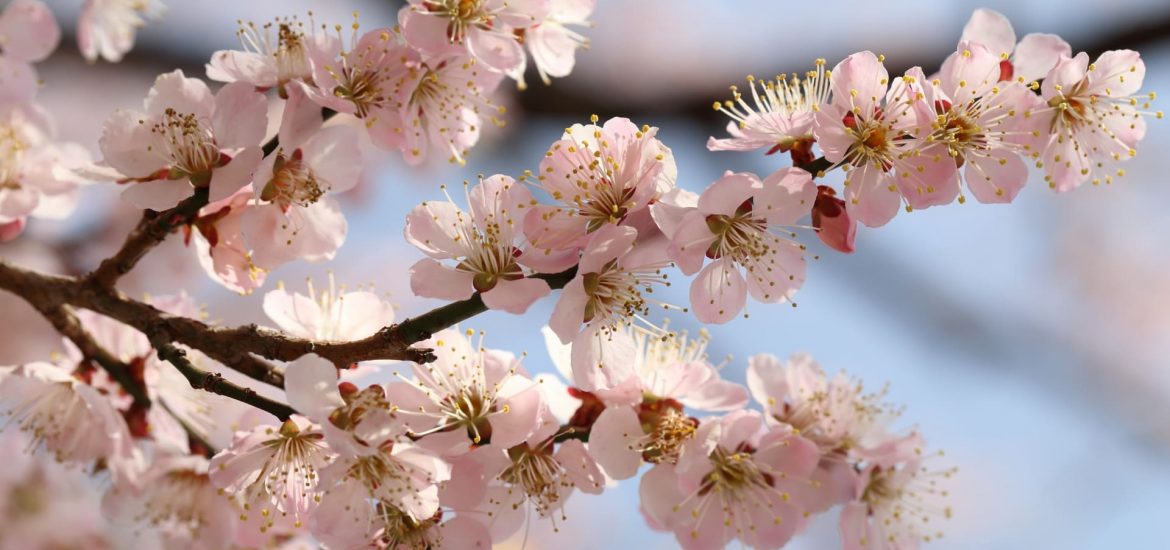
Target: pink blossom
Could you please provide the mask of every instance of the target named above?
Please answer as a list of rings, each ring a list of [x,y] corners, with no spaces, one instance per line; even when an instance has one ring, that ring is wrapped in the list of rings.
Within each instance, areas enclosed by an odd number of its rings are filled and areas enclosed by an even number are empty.
[[[895,442],[889,454],[881,459],[868,463],[861,472],[862,482],[858,484],[855,499],[844,506],[839,523],[844,549],[849,550],[892,550],[917,549],[921,542],[929,542],[943,536],[937,524],[938,517],[951,518],[951,509],[947,504],[948,490],[942,485],[956,473],[955,469],[937,470],[926,464],[933,456],[924,455],[922,438],[915,433]]]
[[[578,265],[576,275],[564,288],[554,308],[549,325],[563,343],[573,342],[575,346],[588,346],[593,339],[604,338],[624,324],[638,321],[649,324],[646,318],[654,301],[651,296],[656,285],[669,285],[662,271],[668,264],[665,242],[653,241],[647,244],[637,243],[638,230],[628,226],[605,225],[590,238]]]
[[[1033,142],[1046,174],[1045,180],[1057,191],[1068,191],[1087,181],[1097,184],[1108,183],[1124,174],[1124,170],[1114,168],[1113,163],[1124,161],[1136,155],[1137,144],[1145,137],[1146,123],[1144,116],[1162,117],[1161,112],[1148,111],[1155,94],[1139,94],[1145,74],[1145,66],[1138,53],[1131,50],[1112,50],[1104,53],[1091,65],[1087,54],[1081,52],[1075,57],[1062,57],[1041,84],[1041,96],[1046,104],[1028,113],[1034,123]]]
[[[31,216],[41,218],[61,219],[71,212],[76,201],[76,191],[83,180],[73,170],[89,163],[88,151],[74,143],[54,143],[52,124],[46,113],[34,104],[27,103],[0,108],[0,223],[8,223]]]
[[[449,199],[445,202],[425,202],[411,210],[407,217],[405,231],[406,240],[430,256],[411,266],[411,288],[416,295],[447,300],[464,300],[479,292],[488,308],[522,314],[536,300],[551,293],[546,281],[528,276],[522,266],[525,257],[518,223],[535,202],[528,189],[507,176],[495,175],[481,181],[465,193],[470,212],[463,211]],[[447,259],[458,261],[453,267],[439,262]]]
[[[230,290],[246,295],[264,284],[267,272],[254,264],[252,260],[252,252],[242,233],[242,224],[246,211],[256,206],[251,202],[254,192],[250,184],[243,187],[230,197],[203,207],[194,223],[188,237],[188,244],[192,240],[190,234],[194,234],[196,254],[201,267],[213,280]]]
[[[824,70],[825,59],[818,59],[814,70],[806,72],[802,78],[797,75],[780,75],[774,81],[758,80],[753,76],[747,77],[753,103],[748,103],[736,86],[732,86],[733,99],[714,103],[715,110],[724,113],[733,120],[726,127],[731,138],[723,139],[709,138],[707,148],[713,151],[748,151],[767,148],[766,154],[790,151],[802,141],[807,142],[813,140],[812,130],[814,113],[829,101],[830,85],[829,73]]]
[[[697,318],[704,323],[724,323],[732,319],[744,308],[748,293],[759,302],[774,303],[791,299],[804,280],[805,268],[804,247],[791,239],[796,235],[780,228],[790,226],[812,209],[816,194],[810,173],[798,168],[784,168],[770,175],[763,181],[751,173],[727,173],[704,191],[695,208],[687,209],[682,219],[677,221],[670,245],[670,254],[684,274],[699,274],[691,284],[690,299]],[[703,267],[705,257],[714,260]]]
[[[517,358],[509,353],[487,349],[456,330],[443,330],[421,345],[433,348],[437,360],[423,365],[411,363],[414,378],[387,385],[388,400],[398,416],[409,426],[420,445],[433,449],[445,456],[463,454],[473,446],[490,443],[507,449],[526,441],[539,426],[546,407],[540,385],[529,378]]]
[[[399,11],[399,20],[405,40],[429,59],[447,57],[453,55],[466,55],[489,70],[507,75],[521,82],[526,63],[524,51],[513,31],[539,25],[549,13],[551,3],[547,0],[474,0],[467,2],[455,2],[448,0],[412,0]]]
[[[36,444],[60,459],[80,463],[91,463],[98,460],[104,461],[116,483],[135,484],[142,467],[142,456],[135,446],[126,422],[111,402],[95,388],[85,383],[65,368],[56,364],[37,362],[0,370],[0,411],[9,416],[17,427],[28,434]]]
[[[814,444],[783,429],[765,430],[760,414],[750,411],[737,411],[720,418],[705,420],[694,437],[687,442],[677,464],[658,464],[642,477],[640,489],[643,511],[653,521],[674,533],[680,545],[687,550],[718,549],[737,539],[754,548],[773,549],[782,547],[805,524],[803,503],[791,497],[795,491],[810,483],[807,478],[816,465],[818,454]]]
[[[982,8],[974,11],[964,28],[960,41],[983,44],[999,61],[999,70],[998,81],[1010,81],[1014,79],[1026,84],[1042,78],[1054,67],[1061,57],[1071,57],[1071,48],[1064,40],[1053,34],[1032,33],[1027,35],[1017,43],[1015,33],[1009,21],[1002,14],[989,9]]]
[[[915,208],[951,202],[959,193],[959,174],[971,192],[980,202],[989,203],[1011,202],[1027,181],[1027,168],[1020,154],[1030,154],[1023,142],[1028,131],[1023,125],[1024,115],[1038,103],[1036,96],[1017,80],[999,81],[1000,59],[980,43],[962,42],[957,50],[944,62],[938,78],[924,87],[925,101],[921,106],[927,110],[927,116],[935,117],[928,140],[939,144],[922,150],[922,158],[914,162],[939,162],[957,167],[948,176],[931,182],[936,191],[932,193],[914,193],[907,196],[908,203]]]
[[[264,294],[263,311],[280,329],[296,337],[319,341],[346,341],[357,340],[371,336],[384,327],[390,326],[395,318],[394,307],[373,292],[363,290],[349,291],[343,286],[338,288],[331,273],[328,287],[318,292],[310,280],[308,284],[308,295],[287,291],[281,283],[277,289]]]
[[[82,54],[90,63],[96,61],[99,56],[109,62],[115,63],[121,61],[124,55],[133,48],[137,29],[145,25],[148,19],[157,19],[166,8],[160,0],[86,0],[80,15],[77,28],[77,41]]]
[[[916,68],[891,84],[887,70],[872,52],[865,51],[851,55],[832,70],[832,101],[814,116],[814,133],[826,159],[847,169],[844,192],[850,215],[869,227],[882,226],[894,217],[904,196],[907,201],[918,201],[917,194],[935,195],[934,184],[953,173],[954,168],[921,150],[929,143],[922,139],[930,122],[921,118],[923,95],[921,70]]]
[[[444,493],[444,503],[449,503],[456,511],[488,515],[492,520],[489,526],[493,540],[503,540],[521,528],[531,508],[541,518],[555,518],[573,492],[579,490],[588,494],[600,494],[605,488],[605,475],[581,441],[572,438],[554,445],[554,437],[558,432],[557,421],[547,415],[542,426],[525,442],[508,449],[494,444],[480,447],[456,461],[452,479],[463,482]]]
[[[159,76],[145,101],[145,113],[118,109],[106,120],[100,145],[106,163],[124,176],[131,184],[122,197],[137,207],[158,210],[170,208],[193,193],[195,187],[209,187],[209,201],[215,202],[229,197],[251,181],[252,173],[263,156],[259,146],[267,127],[267,107],[265,98],[246,83],[235,83],[225,86],[214,96],[202,81],[185,77],[179,70]]]
[[[487,97],[498,85],[501,79],[500,75],[483,69],[473,59],[466,57],[453,57],[409,66],[408,71],[400,81],[398,91],[404,99],[399,103],[400,117],[389,129],[390,133],[371,134],[376,144],[385,149],[400,149],[407,164],[418,165],[430,156],[446,157],[449,162],[462,165],[471,147],[477,143],[481,129],[488,122],[501,127],[505,123],[496,115],[503,115],[504,108],[495,104]]]
[[[8,4],[0,15],[0,44],[4,44],[0,56],[0,103],[18,103],[33,99],[40,85],[37,74],[30,64],[46,59],[56,48],[60,39],[60,29],[50,10],[40,0],[15,0]]]
[[[291,81],[298,80],[311,84],[313,80],[313,61],[334,58],[339,54],[340,42],[325,32],[320,32],[310,23],[308,27],[295,17],[289,18],[278,18],[273,22],[258,26],[252,22],[241,22],[238,33],[243,50],[221,50],[213,53],[207,68],[208,79],[224,82],[243,81],[261,90],[276,88],[282,97],[288,97],[284,85]]]
[[[301,527],[316,508],[320,493],[317,489],[318,471],[328,463],[329,451],[320,428],[299,415],[295,415],[279,426],[263,425],[237,433],[230,447],[220,452],[211,460],[209,472],[211,484],[244,502],[245,515],[260,515],[259,521],[262,532],[272,528],[277,515],[290,517],[294,528]]]
[[[254,188],[257,207],[246,210],[242,230],[253,251],[253,262],[260,268],[271,269],[297,258],[312,261],[331,260],[346,237],[347,225],[339,204],[331,195],[349,190],[357,184],[361,169],[361,158],[357,136],[351,127],[341,126],[322,127],[323,123],[315,104],[308,100],[300,84],[287,87],[289,96],[279,132],[279,148],[256,167]]]
[[[596,0],[548,0],[548,15],[537,24],[524,31],[524,39],[542,81],[547,85],[551,84],[551,77],[564,77],[569,75],[575,65],[575,53],[578,48],[588,48],[590,41],[569,26],[591,26],[588,18],[595,8]]]
[[[537,186],[544,189],[559,205],[539,205],[529,212],[525,221],[525,233],[536,248],[552,251],[584,248],[586,237],[605,226],[621,224],[627,217],[645,208],[674,187],[677,171],[672,152],[656,138],[657,128],[646,126],[639,128],[626,118],[612,118],[599,128],[596,115],[591,125],[575,124],[566,130],[562,138],[552,145],[541,162]]]
[[[227,547],[235,534],[239,512],[233,502],[219,495],[207,476],[208,461],[200,456],[161,455],[156,457],[145,474],[139,487],[115,486],[106,493],[102,503],[103,513],[117,525],[135,526],[131,531],[140,536],[148,526],[158,532],[163,549],[213,550]]]
[[[314,86],[309,89],[309,96],[321,105],[365,120],[375,140],[385,137],[391,123],[397,123],[397,111],[403,100],[401,80],[410,66],[418,63],[418,55],[403,44],[399,35],[389,29],[374,29],[358,37],[355,27],[350,50],[345,50],[343,45],[327,48],[311,48],[308,52]]]

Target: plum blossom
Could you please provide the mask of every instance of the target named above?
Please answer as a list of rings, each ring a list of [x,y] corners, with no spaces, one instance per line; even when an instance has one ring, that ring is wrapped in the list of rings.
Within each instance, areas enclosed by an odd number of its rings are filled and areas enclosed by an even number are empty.
[[[600,494],[606,485],[604,474],[583,443],[576,439],[569,439],[554,445],[555,436],[564,433],[547,411],[542,424],[525,442],[507,449],[493,443],[480,447],[455,461],[453,480],[463,481],[458,487],[448,489],[443,499],[457,511],[490,517],[489,527],[493,540],[504,540],[521,527],[531,508],[541,518],[551,518],[556,522],[556,513],[561,511],[561,519],[565,519],[563,508],[568,498],[577,490],[590,494]]]
[[[198,260],[205,273],[215,281],[230,290],[246,295],[264,284],[267,272],[254,264],[251,250],[242,233],[242,223],[248,209],[257,207],[251,201],[254,194],[251,185],[246,185],[230,197],[203,207],[187,231],[187,243],[194,241]]]
[[[638,322],[653,326],[647,318],[654,301],[651,296],[656,285],[670,285],[661,270],[669,265],[664,241],[652,240],[647,244],[637,243],[638,232],[635,228],[627,226],[605,225],[592,236],[582,255],[574,278],[566,284],[554,308],[549,325],[563,343],[573,342],[575,346],[589,346],[591,340],[605,338],[624,324]]]
[[[258,515],[262,532],[272,528],[277,517],[290,517],[295,529],[305,525],[318,503],[318,471],[329,462],[329,451],[320,428],[311,424],[306,418],[295,415],[278,426],[260,425],[250,430],[237,432],[231,446],[217,454],[211,461],[209,471],[210,481],[215,487],[239,498],[245,509],[244,516]]]
[[[732,319],[745,307],[747,294],[764,303],[774,303],[790,299],[803,282],[805,274],[804,247],[793,240],[795,234],[778,229],[792,225],[813,207],[816,194],[811,175],[800,168],[783,168],[761,181],[755,174],[729,172],[706,189],[700,197],[696,207],[685,209],[683,217],[672,222],[675,226],[669,249],[671,257],[686,275],[699,274],[692,283],[690,291],[691,304],[697,318],[704,323],[724,323]],[[703,267],[705,257],[714,260]]]
[[[551,84],[551,77],[567,77],[574,67],[576,50],[580,48],[588,48],[590,41],[569,26],[588,26],[592,23],[587,19],[595,8],[596,0],[548,0],[548,15],[535,26],[529,28],[524,31],[524,39],[542,81],[547,85]]]
[[[931,197],[936,193],[933,184],[955,170],[938,155],[925,154],[922,150],[927,143],[921,140],[929,125],[920,116],[923,99],[921,69],[915,69],[891,83],[882,61],[870,51],[852,54],[832,70],[832,100],[814,115],[814,134],[827,160],[847,169],[843,193],[851,216],[867,226],[876,227],[883,225],[893,218],[902,199],[929,204],[928,199],[919,200],[915,195],[924,194]]]
[[[868,463],[861,472],[862,482],[858,484],[854,500],[845,505],[840,516],[839,527],[845,550],[896,550],[918,548],[921,542],[929,542],[944,536],[936,525],[939,518],[949,519],[953,513],[946,502],[949,494],[944,485],[957,471],[956,469],[937,470],[928,465],[929,460],[942,455],[925,455],[922,438],[917,434],[911,434],[897,441],[886,456]]]
[[[0,15],[0,103],[17,103],[27,101],[34,97],[40,86],[39,77],[30,64],[46,59],[56,48],[60,39],[60,29],[50,10],[40,0],[15,0],[8,4]]]
[[[115,483],[135,483],[142,467],[142,456],[135,446],[127,422],[108,398],[61,365],[43,362],[36,362],[0,370],[0,414],[7,416],[14,425],[29,435],[36,446],[41,446],[60,460],[83,463],[101,460],[107,465]]]
[[[1145,116],[1162,117],[1162,113],[1148,111],[1155,93],[1139,94],[1145,74],[1145,65],[1137,52],[1130,50],[1113,50],[1101,54],[1095,62],[1089,63],[1089,56],[1083,52],[1074,57],[1062,57],[1044,80],[1040,88],[1044,105],[1028,113],[1036,128],[1033,132],[1035,147],[1041,154],[1039,165],[1045,169],[1045,180],[1057,191],[1066,191],[1077,187],[1085,181],[1110,183],[1124,174],[1124,170],[1113,168],[1112,163],[1127,160],[1136,155],[1136,145],[1145,137],[1146,125]]]
[[[284,86],[295,79],[311,84],[313,80],[313,60],[329,59],[338,56],[340,45],[339,41],[328,34],[315,32],[311,22],[308,27],[295,17],[283,18],[258,26],[253,22],[241,22],[238,33],[243,50],[223,50],[213,53],[207,68],[208,79],[224,82],[243,81],[261,90],[277,88],[280,97],[288,97]]]
[[[257,207],[248,209],[242,223],[242,231],[253,250],[252,261],[261,269],[272,269],[297,258],[312,261],[331,260],[345,239],[347,225],[339,204],[331,195],[349,190],[359,182],[361,159],[357,136],[351,127],[341,126],[322,127],[323,122],[317,109],[298,84],[287,88],[289,96],[279,132],[279,148],[262,161],[255,171],[253,188]]]
[[[1010,203],[1027,182],[1027,168],[1020,154],[1031,154],[1023,142],[1028,134],[1023,126],[1024,116],[1039,100],[1023,84],[1015,80],[999,81],[1000,59],[980,43],[964,42],[944,63],[937,79],[924,86],[925,102],[918,105],[927,110],[926,116],[935,117],[926,141],[937,145],[922,150],[923,157],[937,155],[950,174],[931,181],[934,192],[909,194],[906,198],[911,206],[918,208],[950,202],[960,195],[959,182],[960,173],[971,193],[982,203]]]
[[[123,193],[123,198],[138,207],[159,210],[170,208],[194,193],[195,188],[209,188],[209,202],[215,202],[229,197],[248,183],[263,155],[259,144],[265,134],[267,123],[267,103],[263,96],[245,83],[227,84],[214,96],[203,81],[185,77],[181,69],[158,76],[145,101],[145,113],[118,109],[106,120],[99,144],[106,163],[121,174],[130,185]]]
[[[857,221],[850,214],[846,204],[842,199],[838,198],[836,192],[832,187],[825,185],[817,185],[817,196],[811,213],[812,225],[821,241],[834,250],[845,253],[850,253],[854,252],[857,227]]]
[[[89,162],[88,152],[78,145],[71,143],[57,143],[52,140],[53,128],[47,114],[34,104],[27,103],[0,108],[0,223],[12,223],[30,216],[44,218],[62,218],[70,213],[76,201],[76,190],[83,181],[72,169],[80,168]]]
[[[797,75],[780,75],[774,80],[762,80],[750,75],[747,80],[752,99],[750,105],[735,85],[731,87],[733,99],[714,103],[714,109],[725,114],[733,120],[726,127],[731,138],[721,139],[709,138],[707,148],[713,151],[748,151],[767,148],[766,154],[798,150],[811,145],[814,113],[829,101],[831,72],[825,71],[825,59],[816,59],[814,70],[806,72],[803,79]],[[813,159],[801,159],[806,162]]]
[[[782,547],[805,523],[803,503],[792,497],[795,492],[809,483],[807,477],[816,465],[818,455],[815,444],[784,429],[765,429],[763,419],[755,411],[737,411],[720,418],[703,421],[698,431],[685,445],[677,464],[658,464],[642,477],[640,490],[643,512],[657,524],[673,532],[682,547],[689,550],[722,548],[735,538],[754,548],[773,549]]]
[[[371,500],[382,506],[392,507],[420,522],[433,516],[439,510],[438,484],[450,478],[450,466],[436,455],[405,439],[407,428],[394,415],[383,388],[377,384],[360,391],[350,385],[344,397],[338,388],[337,370],[331,363],[313,354],[308,354],[291,363],[286,371],[286,391],[291,405],[311,420],[320,424],[327,443],[337,456],[329,465],[321,469],[318,487],[325,492],[310,527],[315,535],[328,542],[329,537],[347,537],[354,526],[336,520],[339,513],[349,517],[351,510],[369,509]]]
[[[265,294],[263,304],[264,313],[282,330],[296,337],[319,341],[345,341],[358,340],[372,335],[382,328],[391,325],[395,318],[394,307],[370,290],[349,291],[344,286],[338,287],[331,272],[328,287],[318,292],[310,279],[308,283],[308,295],[286,291],[283,284],[278,284],[278,288]]]
[[[526,258],[518,225],[535,202],[529,190],[508,176],[494,175],[485,179],[465,193],[470,213],[460,209],[450,198],[445,202],[426,201],[417,206],[408,214],[404,232],[406,240],[429,256],[411,266],[411,289],[416,295],[447,300],[461,300],[469,298],[475,291],[480,293],[487,307],[519,314],[524,312],[536,300],[551,293],[547,281],[529,276],[522,265]],[[455,267],[444,265],[440,260],[457,260]]]
[[[407,164],[416,165],[421,163],[430,155],[446,155],[449,162],[463,165],[470,148],[478,142],[482,126],[488,122],[501,127],[505,124],[499,117],[505,111],[504,107],[495,105],[487,96],[500,84],[500,75],[482,69],[473,58],[453,57],[409,66],[407,72],[398,85],[398,93],[403,99],[399,105],[401,116],[388,137],[382,134],[372,135],[376,144],[386,149],[400,149]]]
[[[466,55],[487,69],[522,81],[526,60],[524,50],[514,31],[538,25],[548,16],[550,8],[549,0],[525,0],[517,1],[495,0],[412,0],[399,11],[399,21],[405,41],[429,59],[448,57],[452,55]]]
[[[411,363],[414,378],[390,384],[387,388],[388,400],[422,445],[435,450],[446,456],[466,453],[474,445],[490,443],[505,448],[510,448],[523,442],[539,427],[546,406],[540,386],[529,378],[517,358],[506,352],[488,349],[471,341],[472,332],[469,328],[467,336],[456,330],[443,330],[422,345],[435,349],[436,360],[426,364]]]
[[[1015,33],[1009,21],[1001,14],[993,10],[982,8],[974,11],[964,28],[960,41],[985,45],[992,55],[999,58],[999,72],[997,81],[1010,81],[1014,79],[1024,83],[1029,83],[1044,77],[1062,57],[1071,57],[1071,48],[1064,40],[1053,34],[1033,33],[1027,35],[1017,43]]]
[[[658,129],[647,126],[639,128],[626,118],[612,118],[602,126],[596,126],[598,119],[595,114],[590,125],[575,124],[566,130],[562,138],[552,145],[541,162],[536,186],[543,188],[559,205],[539,205],[529,212],[525,221],[525,234],[536,248],[551,251],[583,248],[588,236],[605,226],[621,224],[629,217],[640,212],[674,187],[678,171],[671,151],[656,138]]]
[[[239,512],[234,503],[220,496],[208,478],[208,461],[200,455],[157,455],[137,487],[114,486],[105,495],[102,504],[103,513],[116,524],[139,526],[133,531],[136,535],[142,533],[141,527],[150,527],[158,531],[164,548],[202,550],[222,549],[228,546],[235,534]]]
[[[77,33],[78,44],[82,54],[88,61],[93,62],[100,57],[109,62],[115,63],[121,61],[124,55],[133,48],[137,29],[145,25],[147,20],[158,19],[166,8],[160,0],[86,0],[78,20]]]

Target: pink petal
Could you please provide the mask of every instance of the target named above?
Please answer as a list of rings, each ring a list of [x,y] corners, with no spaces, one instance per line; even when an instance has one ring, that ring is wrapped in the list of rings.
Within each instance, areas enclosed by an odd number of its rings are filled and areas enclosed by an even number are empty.
[[[613,388],[625,381],[634,374],[629,360],[636,352],[635,343],[627,331],[608,331],[596,326],[589,326],[572,340],[571,365],[573,375],[570,380],[575,386],[588,391],[594,391]]]
[[[839,526],[843,550],[866,550],[872,546],[873,542],[869,540],[868,517],[868,508],[863,502],[851,502],[844,506],[840,515]]]
[[[216,202],[226,199],[252,182],[252,176],[262,159],[263,155],[261,148],[256,145],[245,149],[234,156],[227,164],[212,171],[212,177],[209,187],[209,202]]]
[[[1055,89],[1059,86],[1064,90],[1072,90],[1086,77],[1089,60],[1088,53],[1081,52],[1071,58],[1062,57],[1049,73],[1045,77],[1041,85],[1042,97],[1047,101],[1062,95]]]
[[[677,478],[673,466],[666,464],[660,464],[653,467],[642,476],[639,485],[641,508],[648,516],[664,527],[673,528],[684,515],[675,513],[675,506],[682,502],[684,497],[679,489]]]
[[[105,162],[123,175],[135,178],[148,177],[163,168],[165,163],[153,149],[157,141],[151,130],[150,124],[145,123],[145,115],[136,112],[118,109],[107,118],[103,126],[102,133],[99,143]]]
[[[721,259],[708,264],[693,281],[690,290],[690,299],[696,318],[705,323],[718,324],[725,323],[736,317],[743,308],[746,302],[747,288],[743,277],[736,269],[733,263],[727,259]]]
[[[1087,74],[1090,84],[1088,92],[1116,98],[1121,98],[1135,94],[1139,91],[1142,85],[1146,71],[1145,65],[1138,52],[1131,50],[1111,50],[1103,53],[1098,57]]]
[[[477,549],[490,550],[492,546],[491,533],[483,524],[465,515],[458,515],[442,524],[438,529],[439,535],[438,540],[434,546],[434,550],[472,550]]]
[[[289,292],[282,288],[267,292],[264,296],[262,307],[265,314],[282,330],[300,338],[315,339],[321,329],[322,323],[322,313],[317,302],[304,295]]]
[[[356,340],[371,336],[380,329],[393,323],[396,315],[393,306],[374,293],[366,291],[356,291],[341,294],[333,304],[333,317],[341,320],[335,328],[335,334],[343,339]]]
[[[527,388],[512,394],[502,400],[502,405],[507,407],[507,411],[494,415],[490,421],[492,430],[491,443],[500,447],[509,448],[526,441],[539,425],[545,406],[541,385],[526,380]]]
[[[320,180],[327,182],[329,193],[340,193],[352,189],[359,181],[362,168],[362,162],[357,133],[354,128],[344,125],[337,125],[320,130],[305,142],[301,148],[305,163],[309,165]]]
[[[964,175],[967,186],[976,199],[983,203],[1011,203],[1028,181],[1028,168],[1019,155],[1001,148],[992,150],[987,156],[980,156],[969,159]]]
[[[285,391],[291,407],[317,422],[328,422],[327,418],[332,411],[345,405],[337,387],[338,377],[336,368],[333,363],[314,354],[307,354],[290,363],[285,370]]]
[[[628,479],[636,474],[642,462],[641,452],[637,450],[639,439],[644,435],[641,424],[635,411],[629,407],[617,406],[619,407],[607,407],[596,420],[589,435],[589,448],[590,452],[609,477],[619,480]]]
[[[21,103],[32,99],[36,94],[40,85],[39,77],[30,64],[0,56],[0,102],[7,103]]]
[[[423,297],[455,301],[470,298],[474,292],[472,284],[474,274],[449,267],[431,258],[424,258],[413,265],[410,269],[411,279],[411,289],[414,294]]]
[[[668,248],[668,253],[685,275],[692,275],[701,269],[706,256],[707,251],[716,239],[706,221],[706,215],[697,209],[693,209],[680,221]]]
[[[960,190],[958,172],[955,162],[943,144],[922,149],[921,153],[906,160],[904,165],[899,167],[895,181],[908,205],[916,209],[924,209],[932,206],[949,204],[957,198]]]
[[[145,101],[146,113],[152,117],[163,117],[168,108],[172,109],[181,114],[194,114],[198,119],[207,120],[212,118],[215,100],[208,86],[199,79],[185,77],[181,69],[158,76]]]
[[[505,35],[498,31],[472,27],[467,32],[466,45],[471,56],[484,65],[487,69],[515,77],[523,74],[526,59],[523,49],[514,37],[509,33]]]
[[[964,28],[960,41],[969,41],[983,44],[995,55],[1011,54],[1016,44],[1016,36],[1008,19],[998,12],[988,9],[976,9]]]
[[[902,197],[897,191],[892,191],[887,187],[892,183],[893,175],[867,164],[852,170],[847,177],[845,190],[848,212],[862,223],[870,227],[879,227],[886,224],[896,215]]]
[[[268,125],[268,102],[264,95],[256,92],[252,85],[244,82],[232,82],[221,88],[215,97],[215,111],[212,120],[216,144],[223,149],[259,146],[265,135]]]
[[[628,253],[634,245],[634,241],[637,237],[637,231],[634,227],[608,225],[594,232],[579,262],[578,273],[598,273],[610,262]]]
[[[777,410],[781,409],[786,398],[790,395],[783,364],[776,356],[769,354],[759,354],[749,358],[749,364],[746,376],[747,384],[753,398],[759,403],[764,406],[766,411]]]
[[[579,44],[565,27],[555,24],[546,24],[527,30],[526,40],[535,64],[542,73],[552,77],[563,77],[570,74],[575,64],[575,52]]]
[[[230,50],[223,50],[212,53],[210,62],[206,64],[206,72],[209,79],[222,82],[244,82],[258,88],[269,88],[277,85],[277,72],[274,64],[269,63],[269,57],[253,52]]]
[[[731,215],[745,202],[756,194],[762,188],[762,184],[756,175],[751,173],[737,173],[727,172],[721,178],[710,185],[701,195],[698,202],[698,209],[705,214]]]
[[[523,314],[533,302],[550,294],[551,290],[547,282],[541,279],[529,278],[524,278],[517,280],[498,280],[495,287],[481,295],[485,305],[490,309],[504,311],[515,314]]]
[[[468,217],[455,205],[446,201],[427,201],[413,208],[407,216],[404,232],[407,241],[434,259],[447,259],[465,256],[467,252],[460,236],[464,231],[464,227],[470,223]],[[455,238],[460,237],[460,242]]]
[[[1014,54],[1011,60],[1015,76],[1029,83],[1045,77],[1062,57],[1072,57],[1072,50],[1068,43],[1058,36],[1050,34],[1033,33],[1027,35],[1016,45]]]
[[[572,341],[577,335],[581,325],[584,321],[584,314],[587,298],[584,290],[582,278],[578,275],[564,287],[551,315],[549,326],[562,343],[566,344]]]
[[[755,194],[753,212],[763,215],[770,224],[783,225],[793,225],[801,218],[810,213],[816,198],[816,187],[813,183],[811,174],[799,168],[790,167],[780,169],[766,177],[762,183],[763,188]]]
[[[868,50],[851,55],[837,65],[832,72],[833,104],[847,108],[858,108],[864,117],[869,117],[886,93],[889,82],[888,71],[873,53]]]
[[[556,459],[564,468],[567,475],[573,482],[576,488],[588,494],[601,494],[605,486],[605,477],[597,463],[585,448],[585,444],[578,440],[572,439],[562,443],[554,455]]]
[[[147,182],[132,184],[122,192],[121,197],[128,202],[138,208],[160,211],[166,210],[175,206],[180,202],[194,194],[194,189],[187,180],[156,180]]]
[[[682,403],[688,407],[700,410],[713,412],[736,410],[746,405],[748,401],[748,392],[746,388],[738,384],[725,380],[719,379],[717,372],[711,379],[680,399]]]
[[[555,250],[575,247],[585,235],[586,229],[586,221],[574,212],[557,206],[547,205],[538,205],[529,209],[524,218],[524,233],[535,248]]]

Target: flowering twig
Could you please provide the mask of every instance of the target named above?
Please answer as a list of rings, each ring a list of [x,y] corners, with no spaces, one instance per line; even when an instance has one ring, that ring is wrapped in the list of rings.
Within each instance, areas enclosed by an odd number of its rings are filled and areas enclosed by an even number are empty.
[[[54,327],[57,331],[75,344],[85,358],[95,363],[108,373],[133,399],[136,405],[146,407],[150,405],[150,400],[142,383],[135,381],[129,366],[100,345],[93,338],[82,326],[80,322],[66,305],[49,305],[42,308],[34,304],[42,314]]]
[[[232,383],[219,374],[204,371],[194,366],[186,357],[186,352],[163,340],[152,339],[152,345],[156,348],[159,358],[169,362],[177,368],[194,388],[225,396],[247,404],[270,413],[283,421],[296,412],[290,407],[282,403],[261,396],[251,389]]]

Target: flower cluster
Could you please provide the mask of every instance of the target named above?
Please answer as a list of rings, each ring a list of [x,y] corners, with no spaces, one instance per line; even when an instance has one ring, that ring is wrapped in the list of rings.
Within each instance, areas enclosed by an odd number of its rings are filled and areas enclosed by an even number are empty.
[[[1028,34],[1017,45],[1011,23],[995,11],[980,9],[968,21],[957,48],[930,78],[918,67],[891,78],[881,57],[867,51],[853,54],[827,72],[824,59],[803,76],[781,76],[770,82],[749,77],[750,98],[733,86],[733,99],[713,104],[716,110],[728,114],[730,138],[709,140],[710,150],[790,152],[795,165],[815,168],[817,177],[837,168],[845,174],[841,190],[822,184],[808,207],[819,236],[826,245],[843,252],[853,251],[857,221],[872,228],[887,224],[902,206],[908,211],[965,200],[964,189],[982,203],[1010,203],[1027,182],[1029,161],[1042,169],[1048,186],[1064,192],[1087,182],[1108,184],[1125,173],[1117,164],[1133,156],[1145,133],[1145,116],[1163,117],[1149,108],[1155,94],[1139,92],[1146,69],[1137,51],[1107,51],[1091,64],[1085,52],[1073,56],[1070,46],[1056,35]],[[814,144],[823,154],[824,162],[815,162]]]

